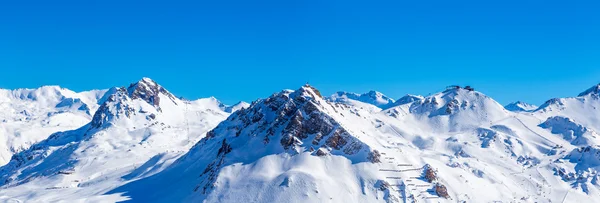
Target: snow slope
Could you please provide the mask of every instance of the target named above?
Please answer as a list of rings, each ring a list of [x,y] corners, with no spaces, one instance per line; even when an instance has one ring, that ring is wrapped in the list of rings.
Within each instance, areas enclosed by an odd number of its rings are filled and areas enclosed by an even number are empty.
[[[178,99],[161,86],[150,79],[145,78],[127,88],[117,88],[101,105],[95,113],[92,120],[78,129],[57,133],[25,150],[14,155],[9,163],[0,169],[0,183],[4,189],[0,190],[0,197],[11,199],[22,199],[39,202],[51,202],[63,200],[88,202],[93,201],[117,201],[118,197],[104,197],[95,199],[93,195],[99,195],[129,180],[134,180],[158,172],[186,151],[212,128],[229,115],[220,108],[220,102],[210,98],[193,101],[183,101]]]
[[[98,107],[98,101],[108,90],[95,90],[77,93],[67,89],[56,86],[45,86],[35,89],[20,89],[12,90],[0,89],[0,132],[0,165],[5,165],[13,154],[19,152],[57,132],[75,129],[90,121],[92,115]]]
[[[552,99],[534,111],[510,111],[483,93],[458,87],[425,97],[411,96],[384,110],[372,104],[372,100],[361,101],[342,96],[337,99],[324,98],[316,88],[308,85],[295,90],[283,90],[229,114],[225,105],[212,98],[190,101],[179,100],[152,80],[145,79],[128,87],[118,89],[98,108],[91,122],[76,130],[59,133],[14,156],[10,163],[0,169],[0,199],[39,202],[65,201],[98,202],[126,201],[137,202],[598,202],[600,195],[597,171],[600,167],[600,149],[598,143],[599,87],[595,86],[576,97]]]
[[[589,201],[597,197],[598,193],[595,148],[586,149],[571,144],[572,140],[564,139],[564,135],[539,127],[541,121],[533,115],[510,112],[492,99],[479,92],[462,89],[451,89],[416,101],[378,112],[371,111],[359,105],[332,102],[322,99],[318,91],[309,85],[294,91],[284,91],[254,103],[248,108],[233,114],[213,130],[173,165],[154,176],[130,183],[107,194],[123,194],[135,202],[240,202],[244,201],[263,202],[457,202],[555,202],[564,200],[568,202]],[[582,164],[572,158],[581,154],[590,158]],[[175,187],[160,187],[167,182]],[[573,172],[583,168],[586,172]]]

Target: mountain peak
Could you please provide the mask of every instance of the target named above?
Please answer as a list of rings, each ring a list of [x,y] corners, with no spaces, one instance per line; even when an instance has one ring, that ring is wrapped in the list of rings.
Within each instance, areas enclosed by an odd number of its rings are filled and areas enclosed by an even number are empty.
[[[409,108],[411,113],[425,115],[430,118],[441,116],[448,116],[453,117],[454,127],[468,124],[471,126],[480,124],[484,121],[491,121],[506,117],[506,111],[502,105],[482,93],[464,88],[449,88],[442,92],[426,97],[421,101],[412,103]],[[470,124],[464,121],[477,121]]]
[[[308,84],[306,84],[303,86],[297,91],[295,92],[300,92],[309,94],[310,97],[311,95],[314,99],[316,95],[318,98],[322,98],[322,96],[319,90],[312,86]]]
[[[505,106],[505,109],[510,110],[508,111],[521,112],[521,111],[526,112],[535,110],[539,107],[525,102],[519,101],[508,104],[508,105]]]
[[[370,96],[375,97],[379,97],[384,96],[382,93],[374,90],[370,90],[367,94]]]
[[[153,79],[152,81],[152,79],[147,77],[143,77],[140,81],[149,82],[154,82],[155,83]]]
[[[395,101],[380,92],[372,90],[366,93],[360,94],[349,92],[339,91],[329,97],[329,101],[330,100],[337,102],[347,102],[348,99],[353,100],[359,101],[365,103],[371,104],[381,108],[385,108],[394,103]]]
[[[232,113],[241,109],[247,108],[251,105],[249,103],[242,101],[239,102],[233,105],[227,106],[224,107],[224,111],[230,113]]]
[[[128,95],[133,99],[141,99],[156,107],[160,106],[160,99],[159,94],[161,93],[171,98],[171,99],[175,99],[175,97],[163,87],[159,85],[153,80],[149,78],[145,77],[139,81],[130,85],[127,89]]]
[[[394,103],[394,107],[395,106],[401,105],[409,103],[416,101],[419,101],[424,99],[424,97],[419,95],[414,95],[408,94],[399,99]]]
[[[600,94],[600,84],[598,84],[594,86],[579,94],[578,97],[584,96],[592,94],[596,95]]]

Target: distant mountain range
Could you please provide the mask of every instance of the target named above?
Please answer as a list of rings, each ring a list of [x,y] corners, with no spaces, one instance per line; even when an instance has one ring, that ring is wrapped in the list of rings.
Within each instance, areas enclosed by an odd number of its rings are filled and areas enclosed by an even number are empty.
[[[284,90],[250,103],[223,104],[213,97],[191,101],[181,99],[151,79],[144,78],[127,86],[79,93],[55,86],[46,86],[36,89],[0,90],[0,200],[7,202],[115,202],[120,201],[145,202],[600,202],[600,184],[597,177],[600,166],[600,86],[594,86],[575,97],[551,99],[538,107],[520,101],[504,106],[482,93],[469,88],[453,87],[429,96],[407,95],[396,100],[374,91],[362,94],[339,92],[326,97],[315,87],[306,85],[293,90]]]

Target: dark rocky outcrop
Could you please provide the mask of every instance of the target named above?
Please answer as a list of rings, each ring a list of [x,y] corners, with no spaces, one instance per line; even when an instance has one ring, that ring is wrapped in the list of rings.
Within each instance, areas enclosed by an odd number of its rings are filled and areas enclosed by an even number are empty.
[[[433,182],[438,180],[437,171],[432,168],[432,167],[428,164],[424,166],[424,170],[423,175],[424,179],[428,181],[429,183],[433,183]]]
[[[372,163],[381,163],[381,154],[377,151],[379,150],[374,150],[370,152],[369,153],[367,159]]]
[[[446,186],[443,185],[439,183],[438,183],[434,186],[434,190],[439,197],[442,197],[446,199],[449,199],[450,197],[447,190]]]
[[[162,94],[168,97],[172,100],[176,99],[174,95],[173,95],[164,88],[156,83],[156,82],[148,78],[144,78],[138,82],[130,85],[127,89],[128,95],[133,99],[141,99],[152,105],[156,107],[160,110],[160,99],[159,94]]]

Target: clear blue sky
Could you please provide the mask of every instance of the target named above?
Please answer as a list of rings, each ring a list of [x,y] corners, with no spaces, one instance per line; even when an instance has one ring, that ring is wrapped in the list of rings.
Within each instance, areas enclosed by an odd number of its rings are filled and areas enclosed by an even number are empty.
[[[137,1],[56,1],[3,1],[0,5],[0,88],[36,87],[42,85],[55,84],[77,91],[115,86],[125,86],[145,76],[153,78],[176,95],[192,98],[214,96],[229,104],[240,100],[251,101],[286,88],[296,88],[308,81],[328,95],[338,91],[364,92],[373,89],[395,98],[408,93],[425,95],[439,91],[449,84],[471,85],[504,104],[517,100],[538,104],[550,98],[574,96],[600,81],[600,4],[595,2],[542,0],[524,1],[393,1],[303,0],[243,1],[223,0],[201,1]]]

